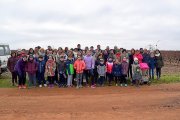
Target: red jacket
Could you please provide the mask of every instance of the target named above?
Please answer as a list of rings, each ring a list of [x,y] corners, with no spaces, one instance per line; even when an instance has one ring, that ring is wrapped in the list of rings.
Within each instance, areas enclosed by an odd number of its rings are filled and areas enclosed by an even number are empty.
[[[82,60],[76,60],[74,64],[74,69],[76,69],[76,73],[83,73],[83,71],[85,68],[85,62]]]
[[[33,60],[33,62],[29,61],[27,63],[25,67],[25,71],[28,73],[33,74],[35,74],[38,69],[38,65],[36,61]]]

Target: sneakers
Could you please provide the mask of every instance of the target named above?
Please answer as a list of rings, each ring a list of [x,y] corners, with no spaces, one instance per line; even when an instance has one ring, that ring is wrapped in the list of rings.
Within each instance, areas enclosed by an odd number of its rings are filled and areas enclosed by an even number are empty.
[[[76,86],[76,89],[79,89],[79,86]]]
[[[124,84],[120,84],[121,88],[123,85]]]
[[[44,84],[44,87],[47,87],[47,84]]]
[[[127,87],[127,84],[123,85],[126,87]]]
[[[95,85],[91,85],[91,88],[96,88]]]
[[[39,88],[42,88],[42,85],[39,85]]]
[[[24,85],[21,87],[24,89],[26,89],[26,86]]]
[[[118,86],[118,84],[115,85]]]
[[[19,85],[18,88],[21,89],[22,89],[22,86]]]

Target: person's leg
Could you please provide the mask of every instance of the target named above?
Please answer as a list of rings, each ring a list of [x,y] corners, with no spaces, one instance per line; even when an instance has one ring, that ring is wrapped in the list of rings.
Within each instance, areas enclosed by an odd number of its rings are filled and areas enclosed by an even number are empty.
[[[67,81],[67,85],[69,88],[70,84],[70,75],[68,74],[67,78],[68,76]]]
[[[12,80],[12,86],[14,86],[15,79],[14,76],[14,72],[11,72]]]
[[[156,70],[156,74],[158,80],[159,72],[159,71],[157,67]]]
[[[154,68],[152,68],[151,70],[152,74],[151,72],[152,78],[154,81]]]
[[[88,85],[89,83],[89,79],[88,81],[89,77],[89,71],[88,70],[84,70],[84,72],[86,80],[86,84]]]
[[[22,86],[22,75],[18,74],[18,85],[21,86]]]
[[[83,73],[80,73],[79,76],[79,86],[82,87],[82,79]]]
[[[36,88],[37,83],[36,78],[36,74],[34,74],[32,75],[33,79],[33,84]]]
[[[94,76],[94,72],[92,68],[89,73],[90,73],[91,85],[94,86],[95,84]]]
[[[33,83],[33,80],[31,79],[33,79],[31,74],[29,72],[28,74],[28,79],[29,79],[28,83],[28,87],[32,87]]]
[[[26,82],[26,73],[24,72],[23,74],[22,85],[25,86]]]
[[[77,83],[76,87],[79,88],[80,78],[80,74],[78,73],[76,73],[76,77]]]
[[[161,76],[161,68],[159,68],[159,80]]]

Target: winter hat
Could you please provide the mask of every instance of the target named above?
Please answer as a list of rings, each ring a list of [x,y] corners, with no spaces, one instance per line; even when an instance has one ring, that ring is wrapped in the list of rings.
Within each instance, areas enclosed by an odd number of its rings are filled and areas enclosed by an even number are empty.
[[[137,59],[135,56],[134,61],[138,61],[138,57]]]

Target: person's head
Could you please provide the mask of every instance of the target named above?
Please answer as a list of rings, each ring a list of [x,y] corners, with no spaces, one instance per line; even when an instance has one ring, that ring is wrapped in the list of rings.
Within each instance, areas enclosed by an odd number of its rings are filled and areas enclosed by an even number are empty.
[[[29,61],[33,61],[34,59],[33,55],[29,55]]]
[[[140,48],[140,53],[143,53],[144,52],[143,48]]]
[[[22,55],[22,59],[24,62],[27,61],[27,56],[25,54],[23,57]]]
[[[43,61],[43,56],[41,55],[39,55],[38,59],[40,60],[38,61]]]
[[[137,64],[138,64],[139,60],[138,62],[138,58],[135,57],[134,59],[134,63]]]
[[[34,54],[34,52],[33,48],[30,48],[29,50],[29,54]]]
[[[139,54],[141,52],[137,49],[135,52],[135,54]]]
[[[99,45],[97,45],[97,49],[100,50],[101,48],[101,46]]]
[[[79,43],[77,46],[78,49],[81,49],[81,45]]]
[[[91,51],[88,50],[86,53],[89,57],[91,55]]]
[[[78,60],[81,60],[81,56],[79,54],[77,57]]]
[[[114,61],[113,60],[112,57],[109,57],[108,60],[110,62]]]
[[[106,48],[106,50],[109,50],[110,49],[108,45]]]
[[[114,50],[112,48],[110,51],[111,54],[114,54]]]
[[[64,61],[64,56],[60,56],[60,61]]]
[[[160,52],[158,49],[154,52],[157,54],[161,53]]]
[[[154,57],[154,52],[150,52],[150,57]]]
[[[46,52],[45,51],[44,48],[41,48],[39,51],[42,53]]]
[[[125,58],[124,56],[123,61],[126,62],[127,60],[126,56]]]
[[[134,55],[135,53],[135,49],[133,47],[131,50],[131,54]]]
[[[48,46],[48,50],[52,50],[52,47],[50,46]]]
[[[148,51],[145,47],[144,52],[144,53],[148,53]]]
[[[104,59],[100,59],[100,63],[103,64],[104,64]]]
[[[124,49],[123,48],[122,53],[126,53],[126,49]]]
[[[16,57],[16,52],[12,52],[11,55],[11,57]]]
[[[49,55],[48,58],[48,60],[53,60],[53,56],[51,55]]]
[[[67,51],[70,49],[67,47],[66,46],[64,50]]]
[[[90,50],[93,51],[94,49],[93,45],[92,47],[91,45]]]

